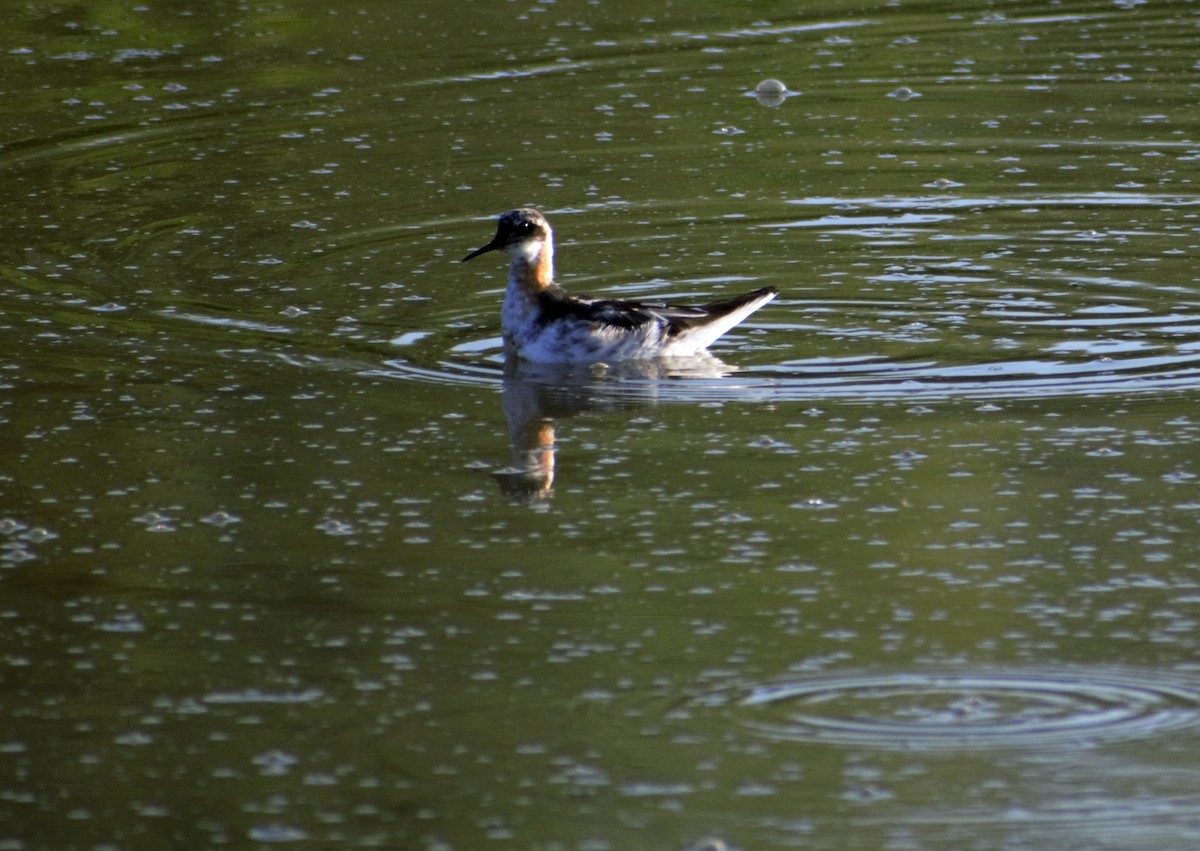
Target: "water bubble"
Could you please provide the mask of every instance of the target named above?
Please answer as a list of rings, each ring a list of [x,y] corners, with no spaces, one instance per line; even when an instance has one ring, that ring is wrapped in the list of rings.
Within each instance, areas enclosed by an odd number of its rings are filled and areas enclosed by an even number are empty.
[[[234,524],[241,522],[241,518],[226,511],[215,511],[210,514],[200,518],[200,522],[219,527]]]
[[[57,538],[57,534],[43,527],[33,527],[17,536],[21,539],[33,543],[40,543]]]
[[[155,511],[150,511],[134,519],[134,522],[144,525],[147,531],[154,532],[174,532],[173,519],[168,515]]]
[[[346,536],[354,534],[355,530],[353,524],[343,521],[330,518],[322,521],[315,525],[315,528],[332,536]]]
[[[294,754],[280,750],[270,750],[254,757],[251,762],[260,767],[263,776],[279,776],[287,774],[299,760]]]
[[[773,78],[769,78],[760,82],[755,89],[756,93],[763,94],[783,94],[787,92],[787,87],[782,81]]]
[[[260,842],[296,842],[306,840],[308,836],[307,832],[300,828],[286,825],[272,824],[255,826],[249,829],[248,834],[251,839]]]
[[[776,107],[782,104],[786,98],[800,94],[798,92],[790,91],[782,81],[774,78],[769,78],[761,81],[751,93],[761,105],[769,107]]]
[[[10,518],[2,518],[0,521],[0,535],[10,535],[25,529],[27,525],[20,521]]]

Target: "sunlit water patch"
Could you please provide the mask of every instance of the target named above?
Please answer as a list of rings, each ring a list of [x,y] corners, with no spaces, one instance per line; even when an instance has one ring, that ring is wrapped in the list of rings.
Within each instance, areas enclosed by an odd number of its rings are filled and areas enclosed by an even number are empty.
[[[1104,744],[1200,727],[1200,681],[1140,671],[1071,669],[1059,671],[1034,669],[947,673],[851,673],[807,677],[719,690],[694,701],[699,708],[719,710],[731,722],[768,739],[896,750],[1031,748]]]

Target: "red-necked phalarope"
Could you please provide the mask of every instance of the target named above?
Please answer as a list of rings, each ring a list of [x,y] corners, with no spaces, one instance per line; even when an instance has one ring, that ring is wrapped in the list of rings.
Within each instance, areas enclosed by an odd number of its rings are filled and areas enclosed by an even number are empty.
[[[527,208],[509,211],[500,216],[494,240],[463,258],[464,262],[488,251],[507,249],[511,260],[507,288],[501,313],[505,353],[536,362],[593,362],[696,355],[777,295],[777,288],[767,287],[721,302],[695,307],[599,299],[571,295],[553,281],[553,234],[547,220],[536,210]]]

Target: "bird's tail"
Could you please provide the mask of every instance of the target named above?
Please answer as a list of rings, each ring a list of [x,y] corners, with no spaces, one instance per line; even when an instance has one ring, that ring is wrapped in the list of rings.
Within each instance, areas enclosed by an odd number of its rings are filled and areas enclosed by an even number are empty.
[[[675,334],[672,349],[677,350],[701,351],[778,295],[776,287],[765,287],[723,302],[706,305],[697,311],[698,315],[674,318],[672,323]]]

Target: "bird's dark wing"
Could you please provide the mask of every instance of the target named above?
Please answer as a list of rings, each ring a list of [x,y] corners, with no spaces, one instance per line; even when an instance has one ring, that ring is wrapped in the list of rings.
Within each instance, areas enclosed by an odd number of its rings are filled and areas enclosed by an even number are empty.
[[[673,310],[666,305],[607,299],[598,299],[570,294],[558,287],[552,287],[539,292],[538,297],[541,319],[546,325],[562,319],[594,323],[632,331],[648,323],[663,321],[663,312]]]
[[[649,323],[661,324],[667,334],[672,337],[684,331],[719,319],[748,303],[778,291],[773,287],[767,287],[721,302],[700,306],[683,306],[654,302],[641,302],[607,299],[595,299],[584,296],[573,296],[557,286],[539,292],[539,304],[544,323],[549,323],[563,318],[597,323],[619,328],[632,330]]]

